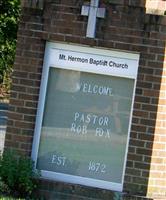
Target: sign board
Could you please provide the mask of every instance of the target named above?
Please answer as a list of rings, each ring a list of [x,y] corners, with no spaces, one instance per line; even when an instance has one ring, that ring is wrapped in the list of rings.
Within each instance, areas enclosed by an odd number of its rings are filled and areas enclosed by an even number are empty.
[[[40,170],[43,177],[48,179],[114,190],[122,191],[126,161],[130,128],[133,102],[138,65],[139,56],[134,54],[107,50],[55,43],[47,43],[45,54],[44,65],[38,109],[32,155],[36,168]]]

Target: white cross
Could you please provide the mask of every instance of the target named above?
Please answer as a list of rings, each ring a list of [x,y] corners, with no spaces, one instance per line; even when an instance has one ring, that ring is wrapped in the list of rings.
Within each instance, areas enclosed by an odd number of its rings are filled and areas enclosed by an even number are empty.
[[[88,22],[86,36],[90,38],[94,38],[95,36],[96,23],[96,19],[97,17],[102,18],[104,18],[105,14],[105,8],[98,8],[99,2],[99,0],[91,0],[90,6],[84,5],[82,6],[81,15],[88,16]]]

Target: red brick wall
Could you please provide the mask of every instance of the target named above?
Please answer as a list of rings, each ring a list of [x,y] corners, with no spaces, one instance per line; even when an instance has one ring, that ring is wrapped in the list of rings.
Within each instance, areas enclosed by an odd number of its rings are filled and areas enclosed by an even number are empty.
[[[132,123],[129,146],[127,165],[125,176],[124,193],[134,195],[131,197],[124,197],[124,199],[139,199],[137,196],[161,197],[166,199],[166,185],[165,181],[166,163],[166,98],[165,94],[166,90],[166,65],[165,60],[166,20],[165,16],[146,15],[144,9],[140,7],[137,1],[124,5],[124,2],[118,1],[105,5],[107,10],[106,18],[98,20],[97,24],[96,39],[90,39],[85,37],[86,32],[87,18],[80,15],[83,0],[63,0],[53,1],[45,0],[44,9],[39,9],[23,8],[19,27],[17,48],[13,76],[13,82],[11,92],[9,117],[5,144],[6,148],[12,147],[23,153],[30,155],[31,151],[35,122],[43,60],[45,43],[49,41],[69,42],[94,46],[117,49],[140,53],[140,58]],[[45,194],[50,195],[50,191],[54,190],[58,193],[64,192],[66,186],[65,195],[74,194],[79,196],[93,197],[97,194],[105,199],[110,199],[110,193],[103,190],[90,190],[85,187],[77,187],[71,185],[41,181],[41,187]]]

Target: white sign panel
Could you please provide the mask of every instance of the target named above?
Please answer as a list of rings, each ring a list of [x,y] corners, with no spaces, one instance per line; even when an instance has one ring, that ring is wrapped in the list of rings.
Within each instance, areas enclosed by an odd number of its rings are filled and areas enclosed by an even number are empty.
[[[58,49],[54,48],[50,51],[50,62],[51,66],[60,66],[60,68],[68,69],[72,69],[77,71],[81,71],[109,75],[119,76],[131,78],[135,78],[137,74],[137,70],[138,68],[134,66],[138,66],[138,59],[134,59],[119,57],[114,56],[114,54],[109,56],[105,55],[103,55],[84,53],[77,51],[71,51],[62,49]]]
[[[44,178],[95,187],[108,189],[122,191],[126,161],[133,103],[139,56],[135,54],[92,48],[83,47],[65,44],[54,43],[48,43],[46,48],[44,66],[36,124],[32,155],[36,168],[40,170]]]

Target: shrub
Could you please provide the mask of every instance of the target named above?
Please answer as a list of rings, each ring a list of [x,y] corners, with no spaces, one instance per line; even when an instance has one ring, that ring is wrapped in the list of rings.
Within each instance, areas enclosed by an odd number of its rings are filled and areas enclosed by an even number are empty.
[[[34,190],[36,189],[37,185],[37,178],[40,174],[33,171],[33,164],[32,160],[28,157],[18,155],[17,153],[11,150],[9,152],[9,150],[4,152],[0,159],[0,182],[1,180],[0,188],[1,192],[6,193],[15,197],[31,197]],[[4,191],[5,187],[6,188],[8,189]]]

